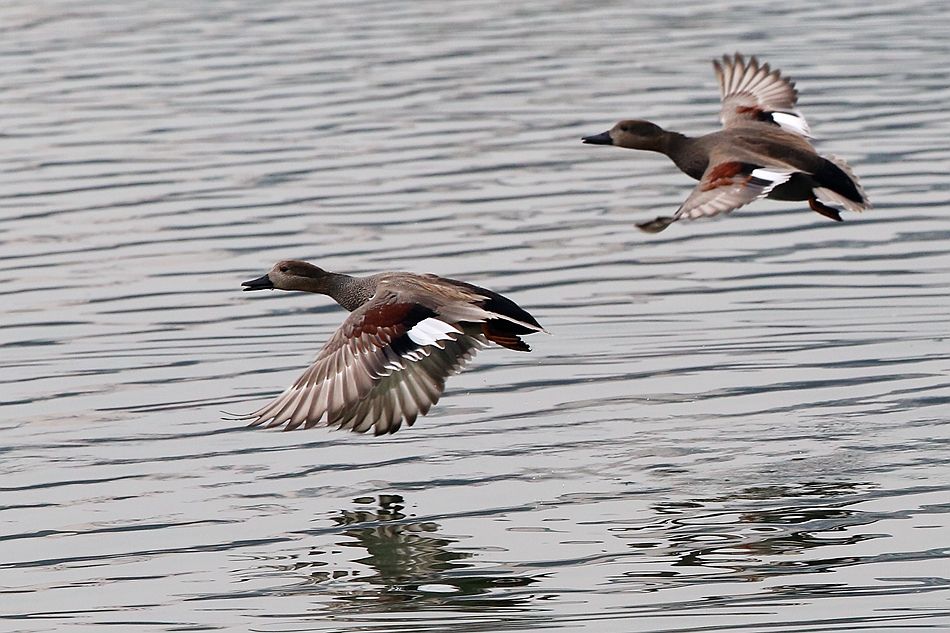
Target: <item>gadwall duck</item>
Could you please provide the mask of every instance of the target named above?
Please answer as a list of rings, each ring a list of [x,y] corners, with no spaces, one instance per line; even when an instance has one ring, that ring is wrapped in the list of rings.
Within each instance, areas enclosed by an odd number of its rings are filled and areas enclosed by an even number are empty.
[[[535,318],[506,297],[471,284],[435,276],[392,271],[364,277],[328,272],[306,262],[289,260],[277,263],[265,276],[243,283],[244,290],[281,289],[326,294],[351,313],[322,349],[314,363],[287,389],[262,409],[236,419],[252,420],[251,425],[279,426],[286,423],[285,430],[314,427],[326,414],[327,424],[362,433],[375,426],[375,435],[397,432],[403,422],[410,425],[440,399],[447,377],[460,371],[478,350],[493,342],[512,350],[531,351],[519,336],[544,331]]]
[[[584,143],[653,151],[667,155],[683,172],[700,182],[672,217],[661,217],[636,225],[648,233],[658,233],[680,218],[692,219],[729,212],[762,197],[788,201],[808,201],[811,209],[833,220],[842,221],[839,212],[823,203],[833,203],[852,211],[862,211],[870,205],[856,177],[845,162],[832,156],[821,157],[807,140],[810,135],[806,120],[796,108],[797,92],[793,82],[752,57],[747,64],[739,53],[713,62],[722,96],[721,119],[723,130],[696,138],[665,130],[650,122],[639,120],[622,120],[607,132],[582,138]]]

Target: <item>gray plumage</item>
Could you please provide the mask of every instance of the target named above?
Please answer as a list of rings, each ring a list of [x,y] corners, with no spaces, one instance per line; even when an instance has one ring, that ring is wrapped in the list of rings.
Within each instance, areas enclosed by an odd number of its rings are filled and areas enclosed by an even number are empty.
[[[305,262],[289,260],[277,263],[267,275],[244,283],[245,290],[272,289],[297,290],[328,295],[351,313],[298,380],[265,407],[237,419],[251,420],[251,425],[285,426],[285,430],[314,426],[326,417],[327,423],[362,433],[373,427],[376,434],[393,433],[404,423],[410,425],[440,399],[447,377],[461,370],[477,351],[493,342],[511,349],[530,351],[519,336],[543,330],[533,317],[510,300],[487,289],[436,276],[397,272],[358,277],[325,271]]]
[[[807,140],[811,129],[797,108],[797,91],[792,82],[753,57],[747,63],[740,54],[714,62],[722,98],[721,118],[724,130],[698,137],[691,137],[663,129],[651,122],[636,120],[620,121],[609,131],[582,139],[585,143],[607,145],[658,152],[669,156],[680,170],[700,182],[673,216],[661,216],[652,221],[637,224],[644,232],[657,233],[679,219],[692,219],[730,212],[760,197],[789,201],[808,201],[810,209],[841,222],[840,212],[824,203],[836,204],[852,211],[861,211],[870,207],[867,197],[849,166],[833,156],[821,157]]]

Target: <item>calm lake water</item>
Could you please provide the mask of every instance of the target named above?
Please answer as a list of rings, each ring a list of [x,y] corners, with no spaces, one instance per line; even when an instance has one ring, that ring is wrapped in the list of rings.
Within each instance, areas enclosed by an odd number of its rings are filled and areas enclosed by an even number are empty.
[[[0,5],[0,354],[0,629],[7,631],[125,630],[134,631],[896,631],[950,628],[950,13],[945,2],[714,3],[427,1],[112,3],[11,0]],[[392,437],[377,438],[319,429],[289,433],[246,428],[221,416],[255,410],[296,378],[345,316],[328,298],[296,293],[241,293],[240,285],[288,257],[355,274],[399,269],[453,276],[507,293],[554,334],[533,336],[531,355],[494,348],[481,354],[427,417]],[[662,156],[580,144],[622,118],[646,118],[693,135],[718,129],[718,93],[710,60],[735,50],[759,56],[795,79],[819,150],[846,158],[861,178],[875,209],[834,224],[798,204],[761,201],[715,220],[676,224],[660,235],[642,235],[632,224],[676,209],[694,183]]]

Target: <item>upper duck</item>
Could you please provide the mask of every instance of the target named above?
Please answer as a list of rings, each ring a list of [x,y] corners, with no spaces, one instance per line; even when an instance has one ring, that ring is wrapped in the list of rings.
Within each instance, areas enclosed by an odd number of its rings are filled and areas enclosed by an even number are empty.
[[[439,400],[447,377],[461,370],[477,351],[492,342],[513,350],[531,351],[519,336],[544,330],[532,316],[508,298],[478,286],[433,275],[391,271],[361,278],[327,271],[305,262],[289,260],[277,263],[265,276],[241,284],[245,290],[274,289],[306,291],[328,295],[351,313],[296,382],[266,406],[239,419],[252,420],[251,426],[267,423],[268,428],[286,423],[285,430],[314,426],[326,415],[327,423],[362,433],[375,426],[375,435],[397,432],[404,420],[409,426]]]
[[[659,152],[670,157],[679,169],[700,182],[672,217],[658,217],[652,221],[636,224],[644,231],[655,234],[681,218],[693,219],[732,211],[760,197],[791,201],[808,201],[811,210],[837,221],[841,221],[839,211],[823,203],[837,204],[854,212],[871,207],[855,175],[845,162],[832,156],[820,157],[807,139],[811,135],[807,123],[796,107],[797,93],[793,82],[751,56],[748,64],[739,53],[713,62],[722,96],[721,120],[724,130],[697,137],[689,137],[641,120],[622,120],[607,132],[582,138],[583,143],[608,145]]]

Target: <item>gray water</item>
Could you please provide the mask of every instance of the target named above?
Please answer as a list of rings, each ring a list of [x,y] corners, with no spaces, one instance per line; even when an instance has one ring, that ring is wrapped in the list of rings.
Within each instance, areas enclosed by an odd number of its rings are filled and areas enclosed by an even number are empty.
[[[660,3],[620,2],[277,2],[109,3],[12,0],[0,6],[0,293],[0,629],[7,631],[123,630],[138,631],[896,631],[950,628],[950,70],[950,16],[945,2]],[[450,382],[442,401],[413,427],[385,439],[317,429],[289,433],[246,428],[221,416],[256,409],[297,377],[345,316],[328,298],[296,293],[242,293],[239,285],[284,258],[308,259],[334,270],[360,274],[401,269],[460,278],[510,295],[554,334],[531,336],[532,354],[490,349]],[[719,105],[711,59],[737,50],[759,56],[795,79],[819,149],[850,161],[875,207],[835,224],[797,204],[760,201],[722,218],[675,225],[659,236],[642,235],[632,224],[674,211],[694,184],[662,156],[580,144],[579,138],[634,116],[694,135],[716,130]]]

